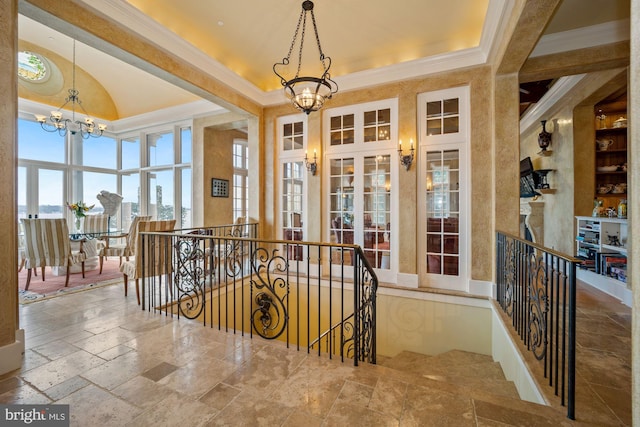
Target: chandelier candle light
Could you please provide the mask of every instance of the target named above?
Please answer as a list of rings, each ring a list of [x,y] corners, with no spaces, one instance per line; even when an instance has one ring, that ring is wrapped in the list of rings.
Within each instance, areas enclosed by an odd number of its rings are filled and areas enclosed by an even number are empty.
[[[312,1],[307,0],[302,2],[302,9],[288,54],[282,61],[273,65],[273,71],[280,79],[286,95],[295,107],[307,114],[313,111],[317,111],[322,108],[326,100],[330,99],[338,90],[337,84],[331,79],[329,71],[331,64],[331,58],[324,55],[320,43],[315,17],[313,10],[314,5]],[[315,35],[322,72],[319,77],[307,76],[300,76],[305,33],[307,20],[307,15],[310,15]],[[283,76],[285,68],[289,66],[291,56],[301,29],[301,33],[296,72],[293,78],[288,79]]]
[[[47,116],[35,114],[36,120],[46,132],[58,132],[60,136],[66,136],[68,132],[74,135],[78,132],[84,140],[90,137],[100,137],[107,128],[105,124],[100,123],[96,124],[94,120],[85,110],[79,97],[79,92],[75,86],[75,76],[76,66],[75,62],[76,54],[76,42],[74,39],[73,47],[72,88],[67,91],[69,95],[65,100],[64,104],[56,110],[51,112],[48,123]],[[72,118],[63,119],[62,109],[71,102]],[[76,104],[87,117],[82,121],[75,119]]]

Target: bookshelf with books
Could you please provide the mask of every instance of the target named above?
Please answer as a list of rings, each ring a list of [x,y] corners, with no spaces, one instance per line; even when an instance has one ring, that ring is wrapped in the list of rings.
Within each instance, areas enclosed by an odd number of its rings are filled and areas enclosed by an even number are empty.
[[[630,299],[630,286],[627,282],[627,245],[628,227],[627,220],[619,218],[576,216],[576,257],[582,260],[578,270],[578,278],[587,283],[619,298],[624,301]]]

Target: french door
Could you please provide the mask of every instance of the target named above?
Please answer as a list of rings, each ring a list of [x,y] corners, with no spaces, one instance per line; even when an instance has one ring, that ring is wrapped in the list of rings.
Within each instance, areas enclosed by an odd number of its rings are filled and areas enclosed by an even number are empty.
[[[392,233],[395,228],[393,222],[395,217],[392,178],[396,173],[397,162],[392,162],[393,154],[390,150],[381,150],[374,154],[361,152],[331,156],[328,157],[329,167],[329,240],[336,243],[357,244],[361,246],[369,263],[375,268],[380,279],[386,281],[395,280],[391,272],[395,270],[395,261],[392,255],[395,249],[395,244]],[[353,265],[353,253],[335,250],[331,257],[333,264]]]

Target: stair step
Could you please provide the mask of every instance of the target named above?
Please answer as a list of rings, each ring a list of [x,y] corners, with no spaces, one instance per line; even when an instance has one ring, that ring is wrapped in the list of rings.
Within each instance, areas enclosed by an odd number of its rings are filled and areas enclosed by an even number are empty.
[[[493,361],[491,356],[457,350],[447,352],[433,356],[426,355],[409,351],[404,351],[392,357],[378,359],[379,365],[402,372],[416,374],[428,379],[457,385],[500,396],[518,396],[517,390],[513,382],[506,380],[499,363]]]

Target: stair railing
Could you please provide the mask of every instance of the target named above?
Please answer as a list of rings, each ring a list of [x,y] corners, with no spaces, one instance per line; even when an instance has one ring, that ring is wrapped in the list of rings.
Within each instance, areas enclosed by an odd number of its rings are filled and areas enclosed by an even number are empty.
[[[580,260],[560,253],[507,233],[498,232],[496,240],[497,301],[504,312],[511,320],[512,325],[525,347],[542,367],[542,374],[552,388],[555,395],[560,397],[561,405],[566,406],[568,419],[575,419],[576,339],[576,268]]]
[[[141,278],[142,308],[167,315],[199,320],[205,325],[234,333],[256,335],[266,339],[283,341],[287,347],[292,346],[311,352],[311,344],[318,341],[335,324],[341,325],[334,332],[344,344],[339,352],[329,353],[329,357],[339,354],[342,360],[352,358],[356,366],[360,360],[375,364],[376,342],[376,295],[378,279],[362,249],[358,245],[309,242],[294,240],[268,240],[256,238],[257,224],[244,224],[244,231],[239,233],[233,226],[208,227],[165,233],[141,233],[142,245],[141,258],[150,266],[154,266],[158,248],[164,248],[163,260],[170,259],[171,269],[154,272],[146,268]]]

